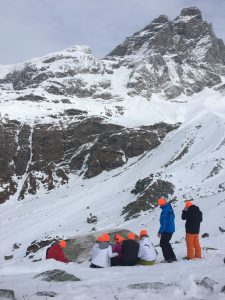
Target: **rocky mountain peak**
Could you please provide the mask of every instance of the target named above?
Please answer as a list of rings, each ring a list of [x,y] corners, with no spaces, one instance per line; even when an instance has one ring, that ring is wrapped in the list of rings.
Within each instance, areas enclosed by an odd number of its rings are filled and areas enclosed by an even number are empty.
[[[197,18],[202,21],[202,14],[200,10],[196,7],[188,7],[190,8],[186,8],[182,9],[180,15],[182,17],[187,16],[191,17],[190,16],[198,17]]]
[[[107,57],[118,57],[123,60],[123,64],[129,66],[132,70],[129,80],[128,85],[130,95],[142,95],[149,98],[155,93],[159,93],[166,98],[174,98],[178,96],[182,93],[189,95],[200,91],[206,87],[212,87],[221,83],[221,78],[225,73],[225,47],[223,41],[217,38],[214,32],[211,24],[203,20],[201,11],[196,7],[191,7],[183,9],[178,17],[171,21],[166,16],[162,15],[155,19],[147,26],[130,37],[126,38],[124,42],[116,47]]]

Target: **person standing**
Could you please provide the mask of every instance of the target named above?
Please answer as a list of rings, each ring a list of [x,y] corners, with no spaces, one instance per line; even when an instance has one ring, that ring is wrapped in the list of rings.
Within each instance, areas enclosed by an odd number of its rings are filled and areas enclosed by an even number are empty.
[[[162,248],[162,252],[165,259],[161,262],[166,262],[170,263],[174,261],[177,261],[175,254],[170,243],[172,236],[175,231],[175,222],[174,224],[175,215],[172,207],[170,203],[167,203],[165,199],[163,198],[159,198],[157,204],[158,202],[158,204],[162,210],[160,217],[160,228],[158,232],[158,236],[160,239],[160,247]]]
[[[186,201],[185,207],[183,211],[182,212],[182,217],[181,215],[182,220],[186,220],[185,228],[186,230],[186,236],[187,256],[183,259],[188,259],[186,260],[197,258],[201,258],[201,248],[199,240],[200,224],[202,221],[202,213],[199,208],[199,207],[195,205],[190,201]]]

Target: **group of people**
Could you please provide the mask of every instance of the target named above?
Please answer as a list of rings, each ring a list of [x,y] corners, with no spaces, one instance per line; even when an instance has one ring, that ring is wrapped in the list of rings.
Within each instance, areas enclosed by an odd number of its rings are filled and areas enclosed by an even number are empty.
[[[126,239],[117,233],[114,237],[115,241],[113,247],[110,243],[110,237],[108,233],[104,233],[98,237],[93,247],[90,268],[101,268],[120,265],[125,266],[133,266],[137,264],[146,265],[152,265],[156,262],[157,252],[154,247],[146,229],[142,229],[138,237],[133,232],[129,232]],[[202,213],[199,208],[190,201],[186,201],[181,218],[186,221],[185,227],[186,229],[186,238],[187,254],[183,259],[192,260],[196,258],[201,258],[201,247],[199,241],[200,224],[202,221]],[[160,217],[160,227],[158,232],[158,236],[160,239],[160,245],[164,258],[162,262],[171,263],[177,260],[176,256],[172,247],[170,241],[175,230],[175,215],[171,203],[166,201],[166,199],[160,198],[157,202],[162,210]],[[63,250],[66,246],[66,241],[62,240],[47,249],[46,258],[48,259],[52,258],[66,263],[70,261],[65,257]]]

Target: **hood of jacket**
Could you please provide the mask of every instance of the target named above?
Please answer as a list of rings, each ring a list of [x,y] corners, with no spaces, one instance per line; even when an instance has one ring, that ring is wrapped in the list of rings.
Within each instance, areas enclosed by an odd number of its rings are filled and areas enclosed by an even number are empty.
[[[99,244],[99,249],[104,249],[108,248],[109,244],[108,242],[103,242]]]

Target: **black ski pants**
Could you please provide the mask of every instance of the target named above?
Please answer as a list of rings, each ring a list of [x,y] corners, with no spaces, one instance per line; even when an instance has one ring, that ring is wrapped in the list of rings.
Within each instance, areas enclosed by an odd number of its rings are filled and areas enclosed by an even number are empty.
[[[169,243],[171,239],[173,234],[172,233],[164,232],[161,235],[160,243],[160,247],[162,248],[163,255],[165,260],[177,259],[174,252],[170,243]]]

